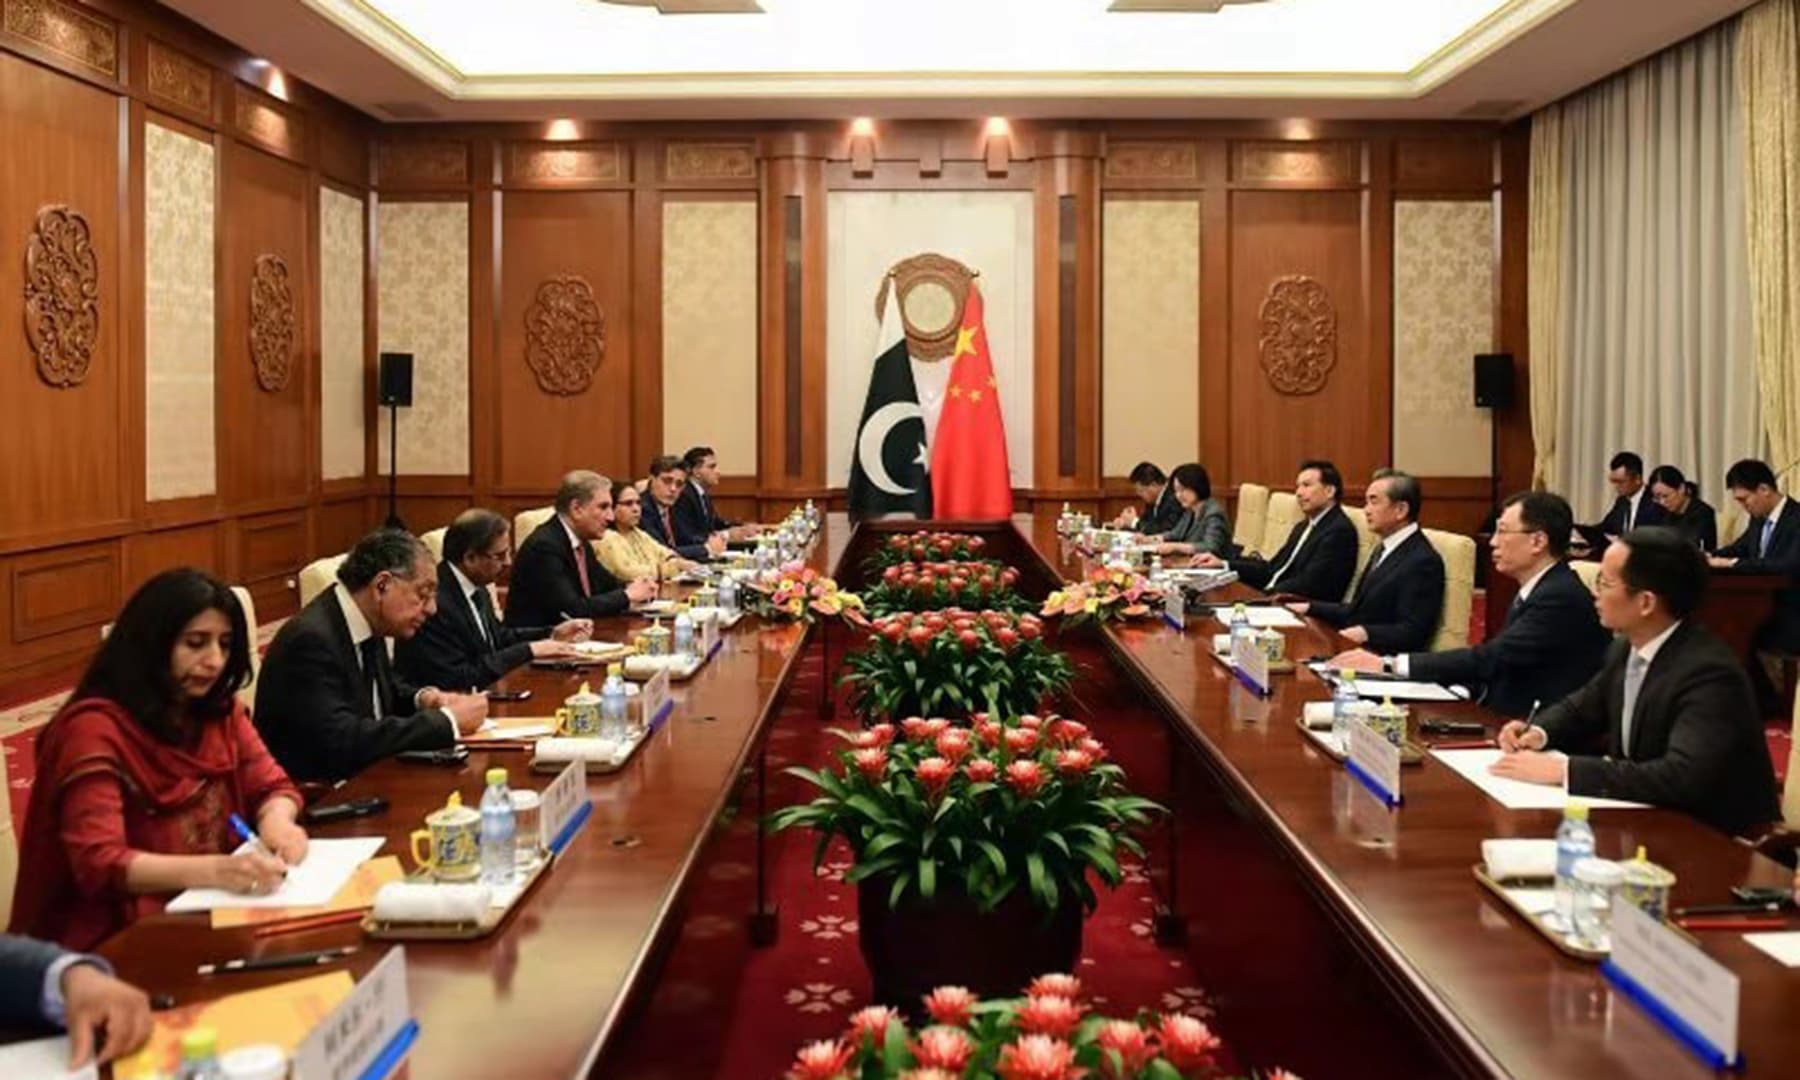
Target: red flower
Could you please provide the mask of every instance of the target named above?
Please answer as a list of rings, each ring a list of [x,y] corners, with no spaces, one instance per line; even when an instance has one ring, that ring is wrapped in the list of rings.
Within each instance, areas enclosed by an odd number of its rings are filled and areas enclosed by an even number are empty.
[[[885,746],[892,743],[895,737],[895,730],[893,725],[888,723],[878,723],[867,729],[868,733],[874,735],[878,738],[880,745]]]
[[[888,757],[885,750],[877,748],[855,750],[853,754],[853,760],[856,768],[867,778],[872,781],[878,781],[884,776],[888,761]]]
[[[1015,1042],[1002,1048],[996,1067],[1003,1080],[1075,1080],[1081,1073],[1075,1066],[1075,1051],[1068,1043],[1043,1035],[1024,1035]]]
[[[900,1080],[960,1080],[961,1073],[948,1071],[940,1068],[930,1067],[929,1068],[911,1069],[901,1074]]]
[[[935,1026],[924,1030],[912,1045],[913,1054],[921,1066],[940,1068],[959,1075],[975,1052],[976,1046],[972,1039],[959,1027]]]
[[[803,1047],[787,1075],[788,1080],[832,1080],[845,1074],[855,1049],[837,1040],[820,1040]]]
[[[1036,640],[1041,636],[1041,625],[1035,621],[1027,622],[1022,621],[1017,629],[1020,638],[1027,641]]]
[[[1035,760],[1018,760],[1009,764],[1006,770],[1006,781],[1020,796],[1033,797],[1042,788],[1045,778],[1042,769]]]
[[[952,985],[938,987],[922,999],[926,1009],[934,1022],[943,1025],[961,1025],[968,1020],[973,1006],[978,1002],[978,998],[965,987]]]
[[[993,631],[994,638],[1003,650],[1010,652],[1017,644],[1019,635],[1017,631],[1009,627],[1001,626]]]
[[[1096,763],[1105,760],[1108,755],[1103,745],[1098,740],[1088,737],[1082,739],[1076,744],[1076,748],[1088,754]]]
[[[948,624],[948,620],[942,615],[934,612],[924,616],[923,624],[935,633],[943,630]]]
[[[969,761],[965,767],[965,772],[972,783],[985,783],[993,781],[997,774],[997,766],[993,761],[986,759],[975,759]]]
[[[1034,714],[1024,714],[1019,717],[1019,727],[1029,729],[1036,731],[1042,728],[1044,722],[1042,718]]]
[[[1094,764],[1092,756],[1078,749],[1061,750],[1056,756],[1055,765],[1058,772],[1068,777],[1080,777],[1089,772]]]
[[[893,565],[884,570],[882,576],[884,582],[891,585],[898,582],[903,572],[901,565]]]
[[[1215,1051],[1221,1046],[1221,1042],[1204,1023],[1190,1016],[1176,1014],[1164,1016],[1158,1031],[1162,1056],[1179,1069],[1186,1070],[1210,1065]]]
[[[985,539],[978,536],[971,536],[966,539],[966,546],[972,552],[977,552],[981,550],[985,547]]]
[[[879,631],[890,644],[898,645],[906,638],[908,627],[898,622],[890,622]]]
[[[863,731],[855,734],[851,740],[853,747],[861,749],[879,749],[884,745],[879,736],[872,731]]]
[[[885,1006],[868,1006],[853,1014],[849,1019],[848,1037],[854,1046],[862,1046],[866,1037],[872,1037],[875,1046],[881,1047],[890,1024],[903,1024],[898,1013],[893,1008]]]
[[[946,732],[950,729],[951,725],[948,719],[940,717],[935,717],[925,721],[924,738],[933,739]]]
[[[958,633],[958,642],[964,654],[973,654],[981,645],[981,639],[973,630],[963,630]]]
[[[1078,721],[1067,719],[1058,719],[1049,726],[1049,735],[1052,740],[1066,746],[1073,746],[1078,744],[1080,740],[1089,736],[1089,728]]]
[[[925,788],[929,797],[935,800],[941,794],[955,774],[956,769],[952,762],[943,757],[932,756],[919,762],[915,770],[916,776]]]
[[[1039,742],[1039,736],[1036,730],[1022,727],[1010,729],[1005,732],[1005,740],[1008,750],[1014,754],[1028,754],[1035,750]]]
[[[1026,990],[1027,996],[1034,997],[1053,995],[1075,1000],[1080,998],[1082,985],[1079,979],[1067,973],[1051,973],[1036,977]]]
[[[1051,994],[1030,997],[1016,1015],[1016,1022],[1021,1030],[1029,1033],[1066,1038],[1082,1020],[1082,1009],[1067,997]]]
[[[1101,1061],[1109,1075],[1120,1078],[1136,1076],[1156,1053],[1156,1048],[1149,1033],[1137,1024],[1127,1020],[1107,1020],[1096,1033],[1096,1043],[1103,1050],[1112,1050],[1119,1054],[1123,1068],[1117,1073],[1112,1072],[1108,1059],[1103,1055]]]
[[[908,633],[908,640],[915,649],[922,653],[928,649],[934,636],[933,631],[925,626],[913,626]]]
[[[952,728],[938,735],[935,742],[935,747],[939,754],[953,762],[960,762],[969,754],[972,748],[971,734],[965,729]]]
[[[927,721],[921,717],[914,716],[905,718],[901,722],[901,729],[908,741],[919,741],[926,737],[926,731]]]
[[[983,718],[976,722],[973,729],[977,737],[989,748],[998,747],[1005,730],[1001,723]]]

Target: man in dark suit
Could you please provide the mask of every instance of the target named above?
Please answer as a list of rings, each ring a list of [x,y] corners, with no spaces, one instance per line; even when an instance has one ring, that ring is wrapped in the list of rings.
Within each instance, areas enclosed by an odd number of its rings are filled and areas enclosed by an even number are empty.
[[[55,945],[28,937],[0,934],[0,1028],[31,1029],[46,1025],[66,1027],[71,1042],[71,1071],[91,1063],[103,1064],[137,1051],[149,1039],[154,1025],[147,994],[113,976],[111,966],[100,957],[69,952]]]
[[[1513,720],[1501,730],[1499,742],[1506,755],[1491,768],[1496,775],[1531,782],[1565,786],[1570,795],[1629,800],[1683,811],[1725,832],[1738,835],[1781,818],[1773,770],[1749,681],[1732,650],[1691,619],[1705,592],[1707,569],[1700,553],[1671,529],[1649,527],[1632,531],[1609,546],[1602,561],[1595,602],[1602,625],[1619,634],[1599,674],[1573,694],[1540,713],[1534,724]]]
[[[443,558],[437,570],[437,609],[415,635],[396,642],[395,664],[402,676],[419,685],[485,688],[529,660],[574,656],[573,643],[591,637],[591,619],[564,619],[553,627],[505,627],[495,612],[489,588],[511,564],[510,528],[505,518],[492,511],[478,508],[460,514],[444,533]]]
[[[583,469],[566,473],[555,497],[555,516],[536,529],[519,547],[508,590],[506,626],[517,629],[558,625],[566,619],[592,619],[625,613],[633,603],[642,603],[655,598],[658,584],[652,579],[639,579],[622,585],[598,560],[592,544],[604,533],[613,516],[612,483],[607,478]]]
[[[1759,460],[1747,459],[1733,464],[1725,479],[1732,496],[1751,519],[1743,534],[1735,542],[1718,550],[1711,560],[1713,567],[1734,569],[1744,573],[1788,575],[1790,584],[1776,596],[1775,610],[1769,622],[1759,630],[1755,641],[1757,649],[1792,655],[1800,652],[1800,504],[1779,492],[1771,466]]]
[[[1577,690],[1599,670],[1610,637],[1599,624],[1591,593],[1564,560],[1573,517],[1567,502],[1553,493],[1533,491],[1512,496],[1506,503],[1493,535],[1492,554],[1495,570],[1514,578],[1521,586],[1499,634],[1477,646],[1435,653],[1418,652],[1385,657],[1363,649],[1351,650],[1330,660],[1331,666],[1392,673],[1416,680],[1469,685],[1480,689],[1482,701],[1499,713],[1516,716],[1528,714],[1535,702],[1553,702]]]
[[[1644,481],[1644,464],[1640,455],[1631,451],[1620,451],[1610,459],[1608,480],[1616,495],[1613,505],[1596,528],[1606,537],[1618,537],[1634,528],[1667,523],[1667,513],[1649,494]]]
[[[688,476],[682,459],[671,455],[660,455],[650,462],[648,483],[644,491],[646,503],[640,527],[655,540],[681,557],[697,562],[705,562],[725,552],[729,535],[723,531],[699,531],[705,526],[696,520],[692,531],[684,532],[674,509],[687,486]]]
[[[296,780],[337,780],[352,776],[377,761],[403,751],[445,749],[479,728],[487,714],[486,697],[413,686],[392,669],[386,641],[413,636],[437,608],[437,577],[429,551],[418,539],[398,529],[381,529],[356,543],[338,570],[338,580],[280,629],[266,654],[256,689],[255,724],[272,754]]]
[[[1201,567],[1229,566],[1243,582],[1257,588],[1315,600],[1342,601],[1354,574],[1359,545],[1356,529],[1337,503],[1343,485],[1338,470],[1330,461],[1314,460],[1301,463],[1294,492],[1305,518],[1294,526],[1282,548],[1270,559],[1247,557],[1226,559],[1210,554],[1197,555],[1192,564]]]
[[[760,525],[732,522],[720,515],[711,497],[721,481],[717,456],[713,448],[706,446],[695,446],[686,451],[681,460],[686,473],[687,482],[678,495],[672,511],[674,529],[677,537],[706,538],[718,533],[723,533],[732,542],[754,536],[762,530]]]
[[[1339,630],[1346,638],[1377,653],[1389,654],[1428,650],[1438,628],[1443,610],[1446,574],[1443,560],[1417,523],[1422,494],[1417,478],[1397,470],[1379,470],[1365,492],[1365,511],[1370,529],[1380,538],[1349,604],[1325,600],[1291,603],[1287,605],[1298,614],[1311,615]]]
[[[1140,535],[1159,536],[1171,531],[1185,511],[1176,498],[1174,490],[1163,471],[1152,462],[1145,461],[1137,464],[1131,471],[1129,479],[1143,506],[1143,510],[1129,509],[1114,523],[1119,527],[1135,529]]]

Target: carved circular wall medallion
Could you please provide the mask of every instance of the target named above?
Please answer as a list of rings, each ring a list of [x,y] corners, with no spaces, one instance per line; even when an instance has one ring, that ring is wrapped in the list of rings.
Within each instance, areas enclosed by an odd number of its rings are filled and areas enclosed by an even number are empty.
[[[98,258],[94,252],[89,224],[83,214],[65,205],[42,207],[27,244],[24,313],[27,337],[41,378],[52,387],[66,388],[81,384],[90,370],[100,331]]]
[[[1328,293],[1321,283],[1305,275],[1287,275],[1273,281],[1259,312],[1259,362],[1273,386],[1281,393],[1291,395],[1313,394],[1323,388],[1336,361],[1336,316]]]
[[[527,362],[544,392],[567,396],[581,394],[589,388],[605,353],[604,316],[591,286],[583,277],[560,274],[541,283],[525,317],[527,333]]]
[[[876,302],[877,323],[884,317],[890,289],[895,290],[910,354],[921,361],[936,361],[951,356],[954,350],[970,285],[977,272],[956,260],[932,252],[905,259],[895,264],[883,280]]]
[[[280,392],[286,388],[291,372],[293,355],[298,335],[295,303],[286,262],[278,255],[266,254],[257,257],[254,264],[250,301],[250,347],[259,386],[265,391]]]

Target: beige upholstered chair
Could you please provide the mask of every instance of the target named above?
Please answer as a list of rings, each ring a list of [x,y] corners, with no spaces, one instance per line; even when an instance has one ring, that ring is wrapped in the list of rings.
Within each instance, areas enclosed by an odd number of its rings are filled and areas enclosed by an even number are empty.
[[[1272,558],[1283,546],[1294,526],[1303,519],[1296,497],[1290,492],[1275,492],[1270,495],[1264,530],[1259,552],[1264,558]]]
[[[18,870],[18,852],[9,800],[6,793],[10,791],[7,762],[4,754],[0,754],[0,927],[9,923],[13,893]]]
[[[1592,593],[1597,593],[1597,583],[1600,570],[1600,562],[1592,560],[1570,560],[1570,566],[1588,589]]]
[[[1471,619],[1477,555],[1477,543],[1470,537],[1434,529],[1423,529],[1424,534],[1443,560],[1446,579],[1441,621],[1430,645],[1431,652],[1466,647],[1469,643],[1468,633]]]
[[[243,586],[231,586],[232,591],[237,598],[243,611],[249,638],[250,680],[237,694],[238,699],[247,706],[253,706],[256,682],[260,674],[261,654],[258,645],[258,620],[253,598],[249,590]]]
[[[1717,542],[1719,547],[1724,547],[1736,541],[1743,533],[1748,524],[1748,517],[1733,503],[1727,502],[1726,506],[1717,509],[1717,519],[1718,531]]]
[[[346,557],[345,552],[314,561],[301,570],[298,581],[299,602],[303,608],[321,593],[327,590],[336,579],[337,571]]]
[[[1348,602],[1353,595],[1367,566],[1371,554],[1379,540],[1369,527],[1365,511],[1358,507],[1344,507],[1345,514],[1351,521],[1356,530],[1358,538],[1357,558],[1352,578],[1344,595],[1344,601]]]
[[[1243,483],[1239,485],[1233,536],[1233,541],[1244,554],[1254,554],[1258,552],[1263,539],[1271,491],[1266,486],[1249,483]]]
[[[514,550],[516,553],[528,537],[539,527],[549,520],[555,513],[553,505],[521,511],[513,520],[512,541]]]
[[[1785,778],[1782,805],[1784,819],[1789,829],[1800,830],[1800,694],[1796,694],[1795,705],[1791,729],[1792,739]],[[0,859],[4,859],[5,853],[0,849]],[[4,866],[0,866],[0,876],[5,872]],[[4,808],[0,806],[0,813],[4,813]]]
[[[434,561],[441,561],[443,557],[443,546],[447,527],[441,527],[420,535],[420,539],[431,552]]]

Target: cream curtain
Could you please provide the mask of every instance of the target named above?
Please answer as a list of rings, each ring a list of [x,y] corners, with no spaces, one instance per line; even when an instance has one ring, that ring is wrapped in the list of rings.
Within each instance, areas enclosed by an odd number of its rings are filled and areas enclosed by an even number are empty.
[[[1771,462],[1789,491],[1800,478],[1800,296],[1800,0],[1767,0],[1744,13],[1738,30],[1737,84],[1745,136],[1744,202],[1746,206],[1754,349],[1763,418]]]
[[[1639,450],[1650,467],[1667,461],[1683,468],[1718,506],[1724,471],[1732,461],[1762,447],[1752,349],[1741,122],[1734,76],[1735,23],[1727,23],[1665,51],[1561,103],[1560,180],[1543,206],[1533,199],[1533,216],[1559,213],[1560,239],[1553,299],[1537,279],[1532,282],[1534,338],[1540,321],[1553,340],[1555,399],[1548,486],[1567,495],[1582,520],[1596,520],[1611,500],[1604,480],[1608,457],[1619,448]]]
[[[1561,273],[1564,237],[1565,179],[1562,150],[1562,105],[1553,103],[1532,116],[1530,152],[1529,203],[1530,210],[1528,264],[1529,299],[1528,303],[1531,425],[1534,444],[1533,488],[1542,488],[1552,484],[1557,461],[1557,417],[1562,365],[1560,329],[1562,320],[1562,286]]]

